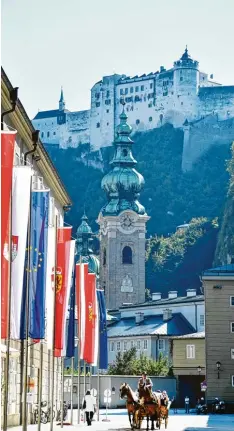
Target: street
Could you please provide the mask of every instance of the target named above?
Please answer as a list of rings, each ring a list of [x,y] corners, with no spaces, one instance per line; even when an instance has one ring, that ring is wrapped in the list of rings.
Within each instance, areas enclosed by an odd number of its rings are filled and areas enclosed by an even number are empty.
[[[208,429],[211,431],[233,431],[234,427],[234,415],[204,415],[198,416],[194,414],[187,415],[182,412],[174,415],[171,411],[168,427],[168,430],[179,431],[204,431]],[[102,420],[106,418],[105,411],[100,411],[100,422],[94,421],[91,429],[94,431],[118,431],[120,430],[129,431],[130,429],[127,415],[125,410],[110,410],[108,413],[108,423]],[[74,414],[74,425],[72,426],[64,425],[63,429],[72,431],[77,430],[83,431],[88,427],[82,423],[77,426],[77,412],[75,409]],[[49,431],[50,428],[50,424],[43,425],[42,423],[41,428],[42,431]],[[28,425],[28,431],[37,431],[37,425]],[[58,431],[61,427],[54,424],[54,430]],[[23,427],[14,427],[14,431],[20,431]],[[146,422],[143,422],[142,429],[146,429]],[[164,425],[162,425],[162,430],[164,430]]]

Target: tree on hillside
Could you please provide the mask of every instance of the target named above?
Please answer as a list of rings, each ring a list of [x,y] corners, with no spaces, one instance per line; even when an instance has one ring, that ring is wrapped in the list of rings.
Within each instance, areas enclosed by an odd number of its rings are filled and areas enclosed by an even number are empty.
[[[113,375],[140,375],[144,371],[146,371],[148,375],[155,376],[166,376],[171,374],[171,368],[167,357],[165,357],[160,353],[157,361],[151,358],[149,358],[142,352],[138,358],[136,348],[133,348],[128,351],[124,352],[118,352],[115,359],[114,363],[110,365],[108,370],[108,374]]]

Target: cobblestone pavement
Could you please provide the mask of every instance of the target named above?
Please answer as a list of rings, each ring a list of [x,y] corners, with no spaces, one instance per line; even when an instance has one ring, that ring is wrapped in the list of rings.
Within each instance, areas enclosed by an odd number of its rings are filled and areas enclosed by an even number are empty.
[[[168,431],[234,431],[234,415],[205,415],[198,416],[194,414],[187,415],[183,413],[179,413],[175,415],[171,413],[169,418]],[[100,411],[100,421],[95,420],[89,429],[93,431],[130,431],[128,419],[126,411],[120,410],[110,410],[108,414],[108,422],[104,421],[106,417],[104,411]],[[63,431],[80,431],[87,430],[87,425],[82,422],[79,426],[77,423],[77,412],[75,409],[74,414],[74,426],[63,425]],[[41,424],[41,431],[50,431],[50,425],[49,423],[45,425]],[[37,431],[37,425],[28,425],[28,431]],[[54,431],[61,430],[61,427],[54,423]],[[21,431],[23,427],[14,427],[12,431]],[[146,422],[143,422],[142,426],[142,430],[146,430]],[[164,425],[162,425],[162,430],[164,430]]]

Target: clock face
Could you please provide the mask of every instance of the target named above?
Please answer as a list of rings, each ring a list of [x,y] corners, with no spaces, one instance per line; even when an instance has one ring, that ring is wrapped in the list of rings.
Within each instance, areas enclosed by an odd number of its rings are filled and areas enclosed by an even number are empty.
[[[122,228],[126,230],[130,230],[132,229],[134,225],[134,221],[133,217],[132,217],[129,215],[124,215],[121,219],[121,224]]]

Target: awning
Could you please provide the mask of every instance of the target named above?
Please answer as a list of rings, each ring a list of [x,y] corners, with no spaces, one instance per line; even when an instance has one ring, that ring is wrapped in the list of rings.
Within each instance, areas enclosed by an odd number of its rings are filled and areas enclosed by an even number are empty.
[[[15,349],[11,347],[10,348],[10,356],[13,357],[19,357],[20,353],[19,350]],[[6,353],[7,349],[6,345],[2,344],[1,345],[1,358],[6,358]]]

